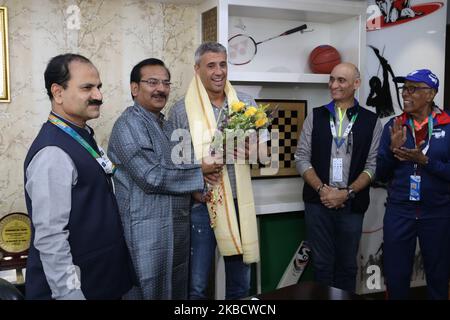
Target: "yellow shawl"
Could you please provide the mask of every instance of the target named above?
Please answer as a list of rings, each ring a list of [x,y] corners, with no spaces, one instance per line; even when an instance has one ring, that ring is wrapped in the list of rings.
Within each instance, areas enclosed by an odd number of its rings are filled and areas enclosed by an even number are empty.
[[[215,187],[219,195],[220,201],[208,202],[208,209],[214,230],[217,243],[221,255],[228,256],[243,254],[243,261],[248,264],[259,261],[259,248],[257,226],[250,172],[249,164],[235,164],[236,184],[237,189],[240,227],[241,233],[239,230],[231,188],[226,166],[224,166],[221,182]],[[209,156],[210,145],[216,129],[216,121],[211,103],[207,93],[198,75],[196,75],[191,82],[185,98],[186,110],[196,159],[200,161],[204,157]],[[239,100],[232,85],[227,80],[225,88],[229,109],[233,103]]]

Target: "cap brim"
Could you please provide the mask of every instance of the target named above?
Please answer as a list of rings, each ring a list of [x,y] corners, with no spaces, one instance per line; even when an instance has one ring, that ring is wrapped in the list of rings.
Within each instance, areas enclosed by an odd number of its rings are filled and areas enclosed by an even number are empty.
[[[406,77],[394,77],[393,80],[394,82],[399,83],[404,83],[406,79]]]

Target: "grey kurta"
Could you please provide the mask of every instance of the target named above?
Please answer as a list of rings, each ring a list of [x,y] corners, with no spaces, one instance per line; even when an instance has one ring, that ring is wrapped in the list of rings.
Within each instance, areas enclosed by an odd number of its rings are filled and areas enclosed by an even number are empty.
[[[203,190],[203,178],[200,165],[175,165],[171,160],[171,150],[175,143],[170,141],[173,128],[171,124],[136,104],[125,110],[115,123],[109,142],[108,155],[117,168],[114,178],[116,193],[125,234],[139,282],[139,288],[134,288],[127,298],[142,299],[186,299],[189,273],[189,215],[191,200],[190,193]]]

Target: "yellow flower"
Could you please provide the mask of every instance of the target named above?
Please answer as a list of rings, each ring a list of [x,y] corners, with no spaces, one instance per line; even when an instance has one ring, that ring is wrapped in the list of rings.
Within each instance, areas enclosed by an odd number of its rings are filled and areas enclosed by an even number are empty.
[[[233,111],[235,112],[239,112],[240,111],[245,107],[245,103],[241,101],[239,101],[232,103],[232,107],[231,105]]]
[[[263,118],[258,119],[255,123],[256,128],[259,128],[265,125],[268,121],[267,117],[263,117]]]
[[[264,111],[258,110],[255,116],[256,119],[258,120],[266,117],[266,113]]]
[[[252,106],[250,107],[246,110],[244,114],[245,114],[246,117],[250,117],[256,114],[257,110],[255,107]]]

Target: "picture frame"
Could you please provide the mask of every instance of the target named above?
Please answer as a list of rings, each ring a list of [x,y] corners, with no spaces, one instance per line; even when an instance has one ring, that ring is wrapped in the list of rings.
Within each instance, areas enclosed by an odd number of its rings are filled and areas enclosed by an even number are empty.
[[[268,110],[274,110],[278,108],[269,130],[278,129],[279,131],[278,162],[272,160],[269,165],[255,164],[251,164],[251,178],[269,178],[292,177],[299,176],[296,167],[294,157],[298,141],[307,112],[307,100],[291,100],[269,99],[255,99],[258,105],[268,105]],[[270,150],[271,144],[269,140],[268,149]],[[277,169],[273,169],[275,163]]]
[[[0,79],[0,102],[10,102],[10,84],[9,61],[8,33],[8,12],[7,7],[0,7],[0,41],[1,45],[0,50],[0,61],[1,65],[0,68],[1,72]]]
[[[207,11],[202,13],[202,42],[210,41],[215,42],[217,41],[217,7],[214,7]]]

